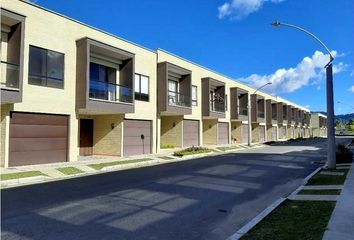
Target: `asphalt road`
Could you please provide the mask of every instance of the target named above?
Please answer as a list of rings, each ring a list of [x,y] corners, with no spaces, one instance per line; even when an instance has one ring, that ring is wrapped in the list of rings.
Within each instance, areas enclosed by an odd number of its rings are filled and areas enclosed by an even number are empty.
[[[306,142],[260,148],[222,155],[151,167],[110,173],[2,190],[1,239],[63,239],[94,240],[117,239],[184,239],[225,239],[232,234],[277,199],[290,193],[299,186],[304,178],[320,165],[310,163],[314,161],[325,160],[325,140],[312,140]]]

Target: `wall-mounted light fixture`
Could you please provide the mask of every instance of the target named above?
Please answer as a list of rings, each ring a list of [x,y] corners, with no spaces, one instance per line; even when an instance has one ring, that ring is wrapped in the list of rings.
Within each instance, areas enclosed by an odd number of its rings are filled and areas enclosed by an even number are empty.
[[[172,125],[174,128],[176,125],[176,123],[174,121]]]
[[[113,123],[111,123],[111,129],[113,130],[115,128],[115,124]]]

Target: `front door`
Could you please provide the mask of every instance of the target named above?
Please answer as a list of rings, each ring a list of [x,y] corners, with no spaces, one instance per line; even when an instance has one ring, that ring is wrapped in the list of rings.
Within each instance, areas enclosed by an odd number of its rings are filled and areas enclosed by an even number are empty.
[[[93,119],[80,119],[80,154],[81,156],[85,156],[92,155],[93,153]]]

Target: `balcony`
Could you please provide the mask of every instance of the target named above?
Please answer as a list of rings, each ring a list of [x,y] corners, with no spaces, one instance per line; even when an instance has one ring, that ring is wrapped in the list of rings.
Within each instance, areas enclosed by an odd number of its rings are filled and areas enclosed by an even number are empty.
[[[265,116],[266,102],[263,96],[257,94],[253,94],[252,96],[251,94],[251,116],[252,122],[265,123]]]
[[[1,95],[1,103],[17,103],[22,101],[22,90],[23,68],[23,56],[24,34],[24,27],[25,17],[3,9],[1,9],[1,77],[0,81]]]
[[[19,78],[20,66],[19,64],[15,64],[2,61],[1,62],[1,74],[0,85],[2,89],[5,89],[18,91],[19,89]]]
[[[168,101],[169,105],[173,106],[186,107],[191,107],[191,97],[177,92],[169,91],[168,92]]]
[[[226,105],[225,84],[225,83],[212,78],[207,77],[202,79],[202,113],[204,118],[225,118]]]
[[[117,102],[132,103],[133,101],[133,97],[132,88],[127,87],[116,84],[98,81],[90,80],[89,86],[89,98],[91,99],[107,101],[113,102]]]
[[[191,82],[191,71],[178,66],[168,62],[162,62],[157,65],[157,101],[158,110],[161,115],[183,115],[192,113],[191,98],[192,87]]]
[[[126,51],[97,41],[89,38],[84,38],[77,41],[77,77],[76,106],[79,113],[86,114],[104,114],[127,113],[134,113],[134,108],[133,80],[134,78],[134,54]]]
[[[243,121],[247,121],[248,119],[248,91],[245,90],[241,88],[235,87],[230,89],[230,111],[231,119],[234,120]]]

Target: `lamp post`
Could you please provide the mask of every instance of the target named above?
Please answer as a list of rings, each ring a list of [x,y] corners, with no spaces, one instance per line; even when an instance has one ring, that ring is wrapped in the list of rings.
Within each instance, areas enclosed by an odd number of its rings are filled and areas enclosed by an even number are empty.
[[[248,99],[248,107],[247,105],[248,111],[248,146],[251,146],[252,140],[252,133],[251,116],[251,94]],[[256,92],[260,90],[266,86],[272,84],[272,82],[267,82],[267,83],[263,85],[256,89],[252,95],[256,94]]]
[[[329,62],[323,67],[326,68],[326,84],[327,106],[327,152],[328,150],[327,157],[327,167],[333,170],[336,166],[335,140],[334,123],[334,111],[333,88],[333,73],[332,64],[334,57],[330,51],[322,41],[316,36],[312,33],[307,30],[297,26],[291,24],[275,21],[270,24],[273,26],[285,26],[297,29],[309,35],[317,41],[328,53],[330,57]]]

